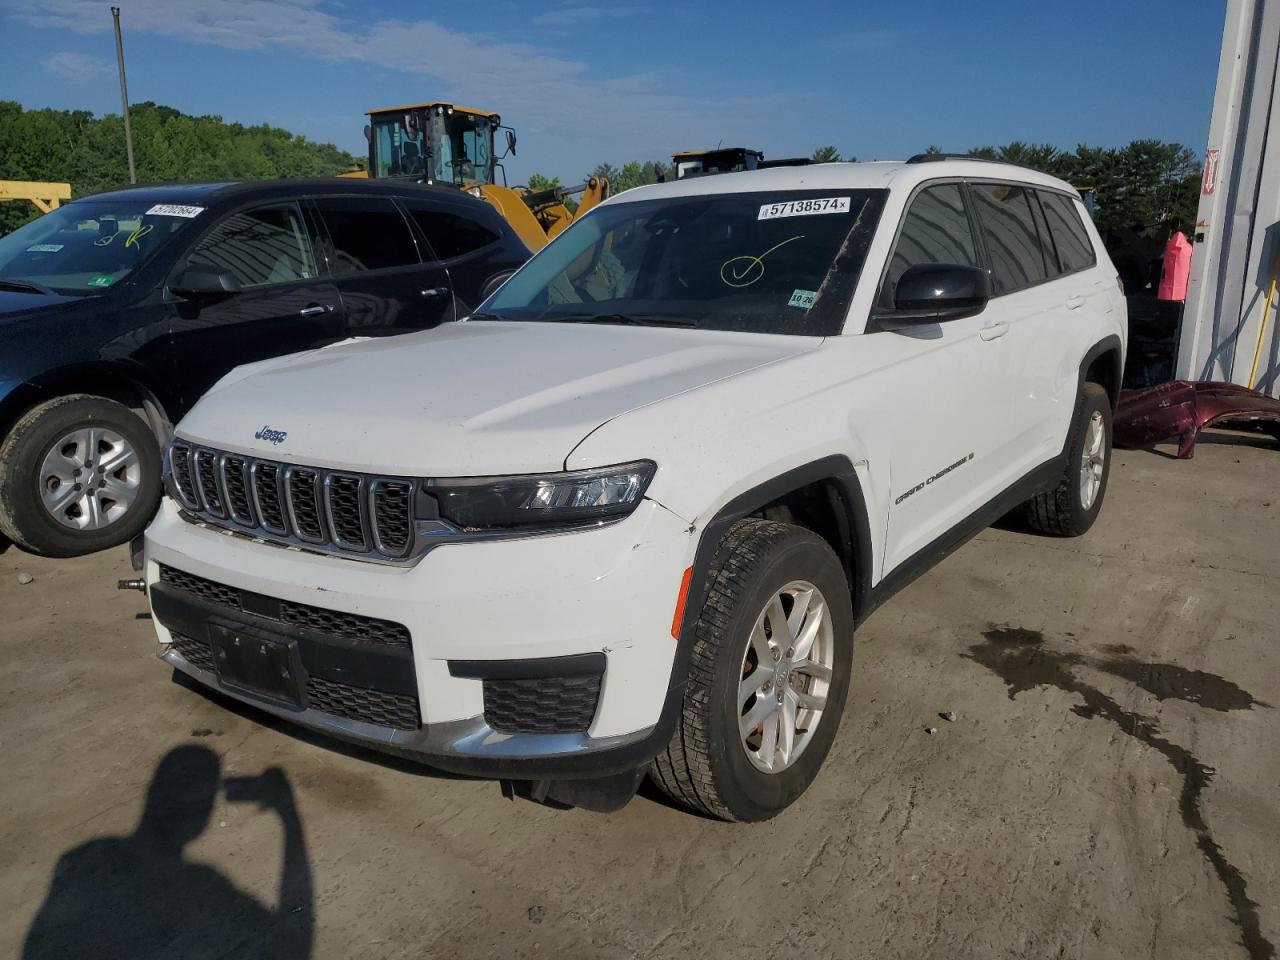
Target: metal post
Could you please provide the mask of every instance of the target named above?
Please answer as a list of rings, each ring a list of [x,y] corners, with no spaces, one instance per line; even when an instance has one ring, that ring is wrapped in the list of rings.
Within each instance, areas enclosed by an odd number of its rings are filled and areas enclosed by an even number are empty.
[[[120,20],[120,8],[113,6],[111,12],[113,17],[123,116],[130,184],[137,183],[131,130],[129,106]]]

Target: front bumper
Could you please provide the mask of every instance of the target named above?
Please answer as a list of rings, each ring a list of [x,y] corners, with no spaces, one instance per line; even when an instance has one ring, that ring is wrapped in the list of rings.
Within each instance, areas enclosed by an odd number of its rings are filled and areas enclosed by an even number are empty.
[[[278,547],[188,522],[167,498],[146,537],[145,575],[163,658],[194,681],[298,724],[341,739],[461,772],[523,780],[606,776],[642,765],[664,746],[667,733],[659,722],[672,685],[676,648],[670,625],[683,570],[692,563],[696,539],[685,521],[647,499],[623,522],[593,530],[511,541],[441,544],[409,568],[379,565]],[[379,663],[380,671],[401,671],[392,684],[416,695],[421,725],[411,730],[364,722],[303,705],[297,709],[222,686],[208,663],[191,662],[172,643],[218,619],[219,611],[190,602],[176,606],[160,576],[161,565],[262,597],[392,622],[408,629],[412,657]],[[517,668],[592,654],[605,661],[596,708],[587,729],[574,732],[500,732],[485,721],[484,677]]]

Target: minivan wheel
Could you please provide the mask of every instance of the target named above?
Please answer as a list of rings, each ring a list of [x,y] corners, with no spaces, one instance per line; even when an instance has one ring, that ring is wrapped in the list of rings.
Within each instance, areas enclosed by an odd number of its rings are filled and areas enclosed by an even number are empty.
[[[1085,382],[1067,443],[1067,466],[1056,487],[1027,501],[1023,508],[1025,520],[1036,531],[1058,536],[1079,536],[1088,531],[1099,514],[1106,490],[1111,459],[1112,411],[1109,397],[1101,385]]]
[[[696,811],[725,820],[754,821],[771,818],[796,800],[816,777],[837,733],[851,674],[853,622],[850,593],[844,569],[829,545],[812,531],[792,525],[749,518],[735,524],[722,540],[710,569],[708,593],[696,622],[692,659],[675,732],[667,748],[652,761],[651,778],[669,797]]]
[[[160,459],[158,445],[149,427],[125,406],[102,398],[82,394],[52,399],[31,409],[18,421],[0,446],[0,530],[21,547],[48,556],[68,558],[122,544],[141,532],[153,513],[160,495]]]

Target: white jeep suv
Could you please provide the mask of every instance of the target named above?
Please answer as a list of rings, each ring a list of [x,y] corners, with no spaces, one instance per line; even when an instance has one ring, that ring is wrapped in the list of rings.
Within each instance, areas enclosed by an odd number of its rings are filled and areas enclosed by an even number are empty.
[[[1082,534],[1095,521],[1107,484],[1112,416],[1123,363],[1127,319],[1115,272],[1075,191],[1066,183],[1019,167],[969,159],[921,157],[909,161],[779,168],[632,189],[599,206],[535,256],[470,318],[407,337],[354,341],[233,370],[181,422],[167,458],[167,498],[145,537],[145,578],[164,659],[192,680],[317,731],[452,770],[524,782],[530,795],[605,810],[625,804],[645,773],[677,801],[718,818],[758,821],[784,809],[814,780],[836,734],[850,680],[855,626],[898,589],[986,525],[1019,507],[1032,527],[1057,536]]]

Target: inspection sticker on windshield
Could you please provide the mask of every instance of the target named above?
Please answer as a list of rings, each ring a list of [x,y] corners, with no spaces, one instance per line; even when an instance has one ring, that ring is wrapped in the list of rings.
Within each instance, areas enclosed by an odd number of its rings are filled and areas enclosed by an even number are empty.
[[[199,215],[205,208],[198,206],[163,204],[157,204],[146,210],[146,215],[168,216],[186,218],[193,218]]]
[[[86,281],[87,285],[93,287],[105,287],[109,286],[114,282],[114,278],[108,275],[103,275],[99,274],[91,277]]]
[[[788,301],[788,305],[792,307],[798,307],[806,309],[812,307],[816,299],[817,292],[797,288],[793,293]]]
[[[28,246],[25,251],[34,253],[41,252],[56,253],[63,248],[63,244],[41,243]]]
[[[846,213],[850,211],[851,197],[846,196],[798,200],[762,205],[759,211],[758,220],[819,214]]]

